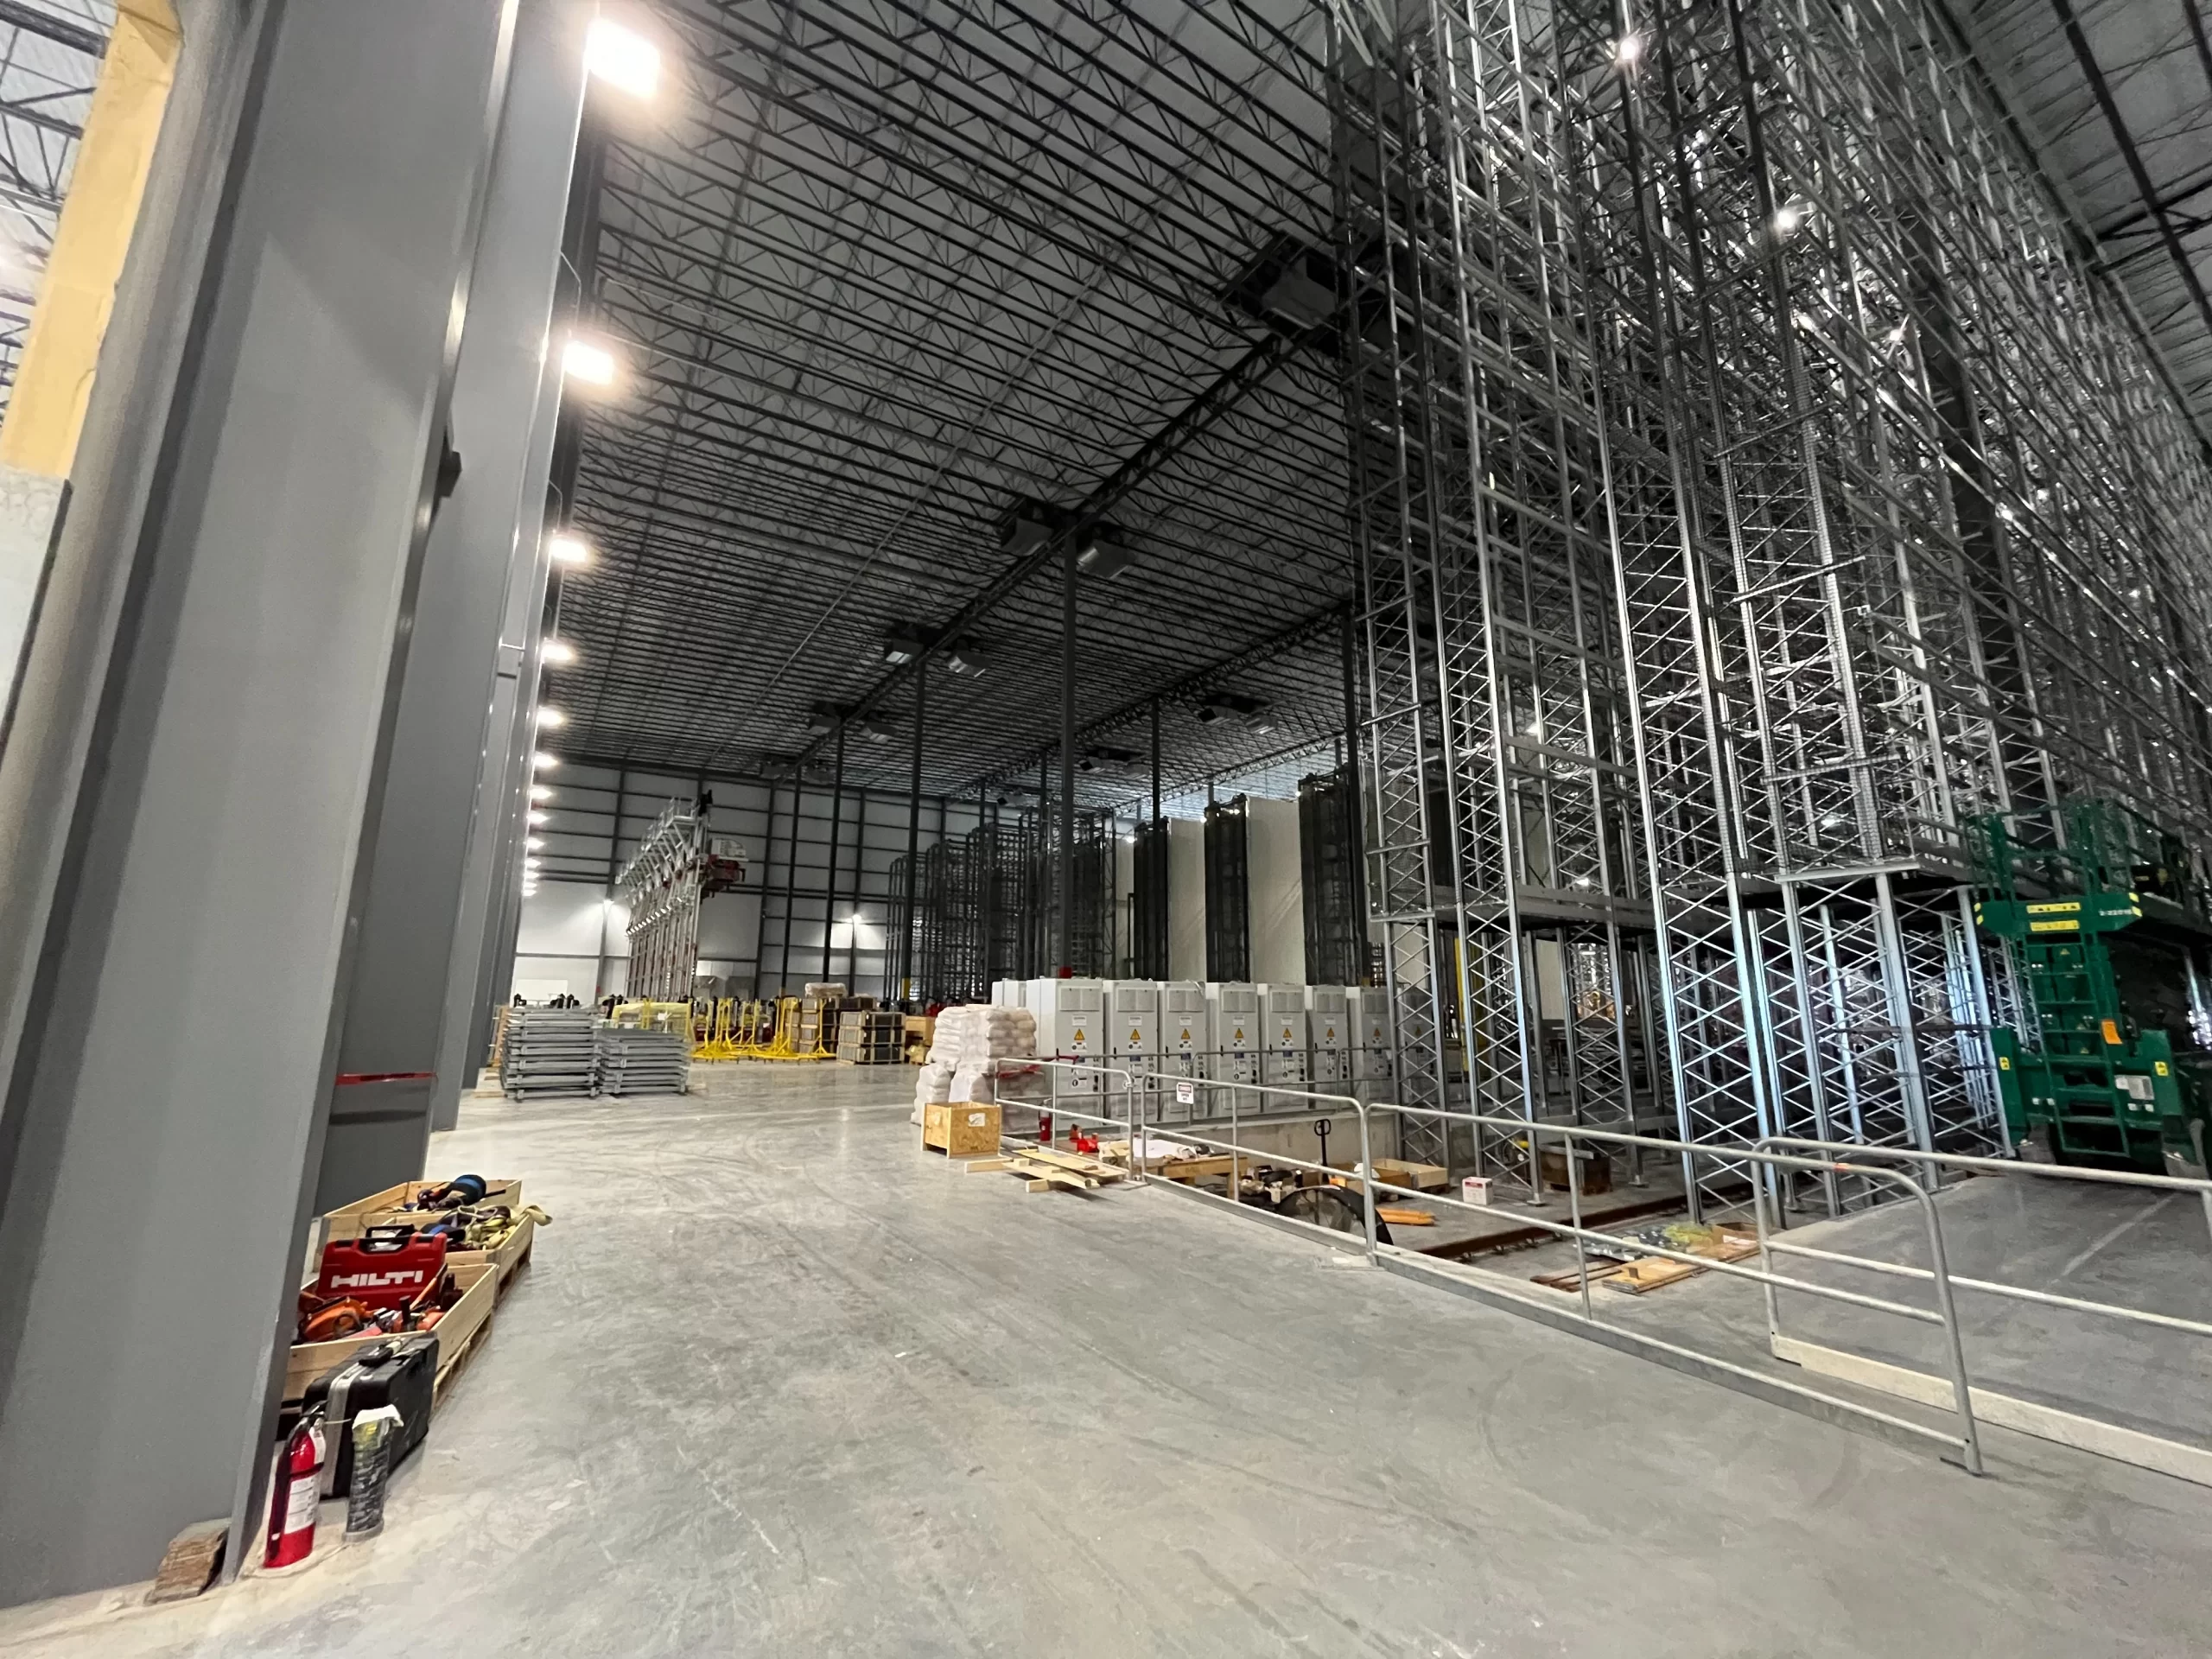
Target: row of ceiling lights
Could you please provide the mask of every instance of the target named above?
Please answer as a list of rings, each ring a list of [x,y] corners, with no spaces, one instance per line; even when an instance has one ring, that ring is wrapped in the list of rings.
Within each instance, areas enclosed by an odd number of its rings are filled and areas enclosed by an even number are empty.
[[[645,34],[604,16],[589,24],[584,45],[584,65],[588,75],[642,102],[652,100],[658,90],[661,73],[661,51]],[[563,344],[562,365],[565,383],[604,396],[618,385],[620,363],[612,344],[572,333]],[[553,567],[565,570],[588,567],[594,558],[590,543],[572,530],[559,530],[547,537],[544,549]],[[541,749],[533,753],[527,826],[533,830],[550,822],[545,804],[553,799],[554,791],[536,776],[559,765],[558,758]],[[543,863],[543,838],[526,833],[521,892],[525,898],[536,893]],[[576,649],[563,637],[550,636],[541,642],[542,662],[548,666],[568,666],[576,662]],[[556,729],[566,721],[563,711],[550,705],[540,705],[536,716],[539,731]]]

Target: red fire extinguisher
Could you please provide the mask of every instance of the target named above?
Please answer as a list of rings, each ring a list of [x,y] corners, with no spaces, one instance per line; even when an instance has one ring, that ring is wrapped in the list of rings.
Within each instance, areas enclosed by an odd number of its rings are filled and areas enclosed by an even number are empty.
[[[321,1498],[321,1472],[327,1450],[319,1416],[303,1417],[289,1439],[278,1475],[272,1486],[264,1567],[271,1568],[289,1567],[306,1559],[312,1551]]]

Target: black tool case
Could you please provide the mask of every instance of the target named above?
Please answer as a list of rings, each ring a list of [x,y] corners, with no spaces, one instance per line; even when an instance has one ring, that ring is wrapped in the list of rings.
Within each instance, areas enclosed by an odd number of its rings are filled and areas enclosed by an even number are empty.
[[[350,1424],[362,1412],[389,1405],[398,1408],[402,1426],[392,1445],[391,1466],[395,1469],[426,1437],[431,1420],[439,1349],[435,1333],[399,1334],[357,1351],[344,1363],[307,1387],[303,1408],[322,1408],[327,1451],[322,1476],[323,1497],[340,1497],[349,1494],[353,1451]]]

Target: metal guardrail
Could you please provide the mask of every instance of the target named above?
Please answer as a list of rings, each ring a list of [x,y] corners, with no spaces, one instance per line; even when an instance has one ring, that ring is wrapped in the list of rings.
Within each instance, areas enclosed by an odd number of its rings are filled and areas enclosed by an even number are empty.
[[[2212,1485],[2212,1450],[2143,1432],[2111,1421],[1975,1386],[1972,1392],[1986,1417],[2022,1432]],[[1932,1175],[1948,1169],[1978,1176],[2056,1181],[2158,1192],[2195,1192],[2212,1230],[2212,1180],[1885,1147],[1845,1148],[1857,1160],[1891,1159]],[[1929,1374],[1789,1336],[1782,1328],[1777,1307],[1769,1306],[1769,1347],[1778,1358],[1904,1397],[1924,1398]],[[1951,1287],[1974,1294],[2212,1339],[2212,1323],[2133,1306],[1968,1275],[1948,1274]],[[1777,1237],[1769,1241],[1773,1252],[1899,1277],[1925,1280],[1929,1269],[1845,1255]],[[1822,1154],[1837,1151],[1842,1144],[1777,1134],[1761,1138],[1755,1146]]]
[[[1141,1179],[1149,1128],[1230,1155],[1229,1203],[1241,1205],[1241,1160],[1316,1174],[1358,1188],[1363,1230],[1357,1246],[1372,1263],[1474,1294],[1494,1305],[1557,1324],[1565,1309],[1534,1302],[1516,1288],[1484,1286],[1473,1270],[1452,1267],[1379,1243],[1376,1223],[1378,1195],[1395,1195],[1487,1215],[1493,1210],[1379,1179],[1375,1172],[1373,1117],[1377,1112],[1466,1123],[1528,1137],[1531,1167],[1540,1167],[1542,1137],[1557,1135],[1565,1146],[1571,1217],[1567,1223],[1521,1212],[1516,1219],[1575,1243],[1581,1306],[1567,1325],[1616,1346],[1832,1421],[1853,1423],[1912,1444],[1934,1444],[1971,1472],[1982,1473],[1983,1459],[1940,1226],[1931,1198],[1917,1182],[1894,1168],[1748,1147],[1714,1147],[1623,1132],[1397,1104],[1274,1085],[1178,1077],[1085,1062],[1044,1060],[1034,1063],[1052,1074],[1053,1095],[1041,1107],[1058,1120],[1093,1122],[1127,1133],[1133,1176]],[[1702,1157],[1804,1172],[1850,1174],[1890,1185],[1921,1207],[1929,1242],[1934,1306],[1927,1307],[1847,1290],[1776,1272],[1764,1202],[1755,1207],[1762,1254],[1758,1268],[1669,1249],[1583,1225],[1579,1160],[1571,1154],[1577,1139],[1662,1152],[1689,1160]],[[1590,1294],[1589,1246],[1614,1247],[1761,1283],[1770,1306],[1777,1289],[1786,1288],[1940,1327],[1952,1366],[1948,1405],[1959,1425],[1951,1434],[1834,1394],[1765,1376],[1727,1359],[1600,1319]],[[1352,1114],[1358,1125],[1360,1160],[1351,1170],[1243,1143],[1233,1096],[1228,1135],[1181,1122],[1169,1128],[1147,1122],[1141,1081],[1257,1093]],[[1113,1093],[1128,1104],[1122,1116],[1082,1111],[1058,1088],[1062,1074],[1119,1075],[1128,1086]],[[1284,1225],[1334,1236],[1288,1217],[1270,1217]]]
[[[2196,1194],[2212,1230],[2212,1181],[1773,1135],[1747,1145],[1696,1144],[1624,1131],[1408,1105],[1283,1085],[1186,1077],[1089,1061],[1036,1061],[1052,1075],[1052,1096],[1043,1106],[1065,1120],[1121,1129],[1130,1141],[1132,1179],[1145,1179],[1142,1148],[1154,1131],[1230,1156],[1227,1202],[1243,1206],[1243,1161],[1322,1176],[1358,1192],[1363,1230],[1356,1245],[1370,1262],[1802,1411],[1918,1445],[1935,1444],[1971,1472],[1983,1472],[1979,1425],[1986,1421],[2212,1486],[2212,1450],[1974,1384],[1955,1303],[1961,1291],[2212,1339],[2212,1322],[1952,1272],[1938,1200],[1941,1171]],[[1801,1243],[1785,1236],[1774,1180],[1752,1180],[1750,1206],[1759,1246],[1758,1264],[1720,1261],[1586,1226],[1577,1143],[1665,1153],[1694,1173],[1696,1160],[1857,1179],[1885,1187],[1918,1209],[1929,1258],[1924,1266]],[[1570,1215],[1565,1223],[1518,1208],[1515,1221],[1575,1244],[1580,1309],[1534,1299],[1501,1277],[1379,1243],[1376,1226],[1377,1198],[1398,1196],[1474,1213],[1497,1211],[1386,1181],[1374,1173],[1375,1119],[1382,1115],[1468,1124],[1525,1141],[1530,1173],[1540,1182],[1545,1141],[1556,1137],[1562,1150]],[[1760,1285],[1767,1324],[1767,1353],[1793,1367],[1948,1412],[1957,1425],[1951,1433],[1602,1319],[1591,1294],[1589,1249],[1595,1245],[1669,1260]],[[1785,1290],[1893,1316],[1940,1330],[1947,1375],[1915,1370],[1786,1334],[1777,1297]],[[1359,1160],[1351,1169],[1245,1143],[1243,1102],[1254,1096],[1291,1102],[1309,1113],[1351,1114],[1358,1125]],[[1777,1257],[1849,1268],[1929,1287],[1929,1306],[1862,1293],[1778,1271]],[[1228,1122],[1152,1123],[1147,1104],[1168,1088],[1230,1090]],[[1059,1089],[1062,1075],[1119,1078],[1119,1086],[1072,1096]],[[1333,1243],[1343,1236],[1271,1212],[1268,1220]],[[1122,1115],[1086,1113],[1070,1103],[1088,1097],[1122,1104]]]

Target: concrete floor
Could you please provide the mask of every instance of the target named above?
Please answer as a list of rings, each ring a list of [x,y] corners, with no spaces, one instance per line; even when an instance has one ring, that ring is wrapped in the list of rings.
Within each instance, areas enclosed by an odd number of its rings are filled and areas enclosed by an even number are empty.
[[[1713,1388],[1160,1192],[1030,1195],[1006,1177],[963,1174],[911,1147],[904,1071],[713,1067],[703,1096],[637,1102],[468,1105],[432,1166],[521,1175],[558,1219],[395,1492],[384,1537],[176,1608],[146,1610],[98,1595],[0,1615],[0,1652],[90,1657],[524,1652],[546,1656],[1335,1654],[1800,1659],[1818,1656],[2176,1656],[2202,1651],[2212,1576],[2212,1491],[1994,1432],[1990,1479]]]

